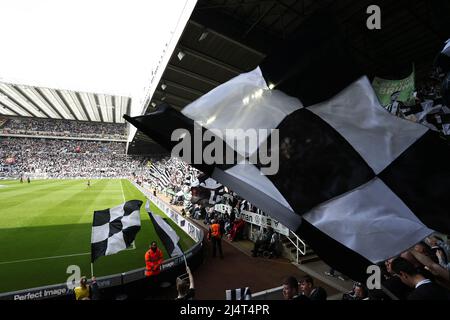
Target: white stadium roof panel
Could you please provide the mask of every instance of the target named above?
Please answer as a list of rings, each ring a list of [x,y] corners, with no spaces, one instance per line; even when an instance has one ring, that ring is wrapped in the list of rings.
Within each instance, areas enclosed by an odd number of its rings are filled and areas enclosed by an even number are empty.
[[[8,99],[12,101],[14,104],[19,105],[29,113],[34,116],[39,117],[46,117],[46,115],[41,112],[27,99],[22,95],[10,84],[0,83],[0,93],[3,93],[3,95],[6,95]]]
[[[47,102],[42,96],[35,88],[31,87],[24,87],[22,88],[21,88],[23,96],[24,95],[36,105],[47,115],[51,118],[61,119],[62,118]]]
[[[74,120],[86,121],[124,123],[123,114],[130,112],[130,97],[117,96],[95,93],[91,93],[31,86],[0,82],[0,115],[32,117]]]

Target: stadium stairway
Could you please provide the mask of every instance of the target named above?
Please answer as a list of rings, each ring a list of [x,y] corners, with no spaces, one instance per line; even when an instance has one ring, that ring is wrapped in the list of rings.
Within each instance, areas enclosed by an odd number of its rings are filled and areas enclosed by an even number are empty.
[[[294,242],[297,240],[292,236],[288,237],[283,235],[282,240],[283,252],[283,256],[291,261],[292,261],[296,262],[297,258],[297,250],[295,246],[291,241],[293,241]],[[299,252],[298,264],[302,264],[300,265],[306,264],[312,262],[319,261],[320,259],[316,253],[307,245],[306,246],[306,251],[305,255],[300,254]],[[291,240],[290,242],[289,237]]]
[[[287,236],[282,236],[283,256],[291,261],[293,265],[302,271],[316,279],[317,279],[340,292],[327,299],[332,300],[339,300],[342,298],[342,294],[350,291],[353,285],[353,281],[341,275],[333,277],[326,274],[331,268],[322,261],[319,256],[315,253],[311,247],[306,244],[305,256],[299,253],[298,262],[297,264],[297,250],[295,246],[292,242],[296,241],[295,237],[291,235],[290,241]]]
[[[353,285],[353,281],[341,275],[333,277],[326,274],[331,268],[322,261],[319,256],[315,253],[311,247],[306,244],[306,251],[304,256],[300,252],[297,263],[297,250],[295,246],[292,242],[296,241],[295,237],[291,235],[290,240],[285,236],[282,237],[283,257],[288,259],[300,270],[319,280],[340,292],[341,293],[336,295],[332,298],[339,300],[341,298],[341,294],[350,291]]]

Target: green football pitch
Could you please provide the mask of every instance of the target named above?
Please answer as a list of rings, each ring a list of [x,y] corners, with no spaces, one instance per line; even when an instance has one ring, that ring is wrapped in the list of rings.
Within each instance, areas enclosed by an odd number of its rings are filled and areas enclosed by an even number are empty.
[[[0,292],[5,292],[66,282],[69,275],[68,266],[75,265],[80,267],[82,275],[90,276],[90,245],[93,211],[114,207],[128,200],[138,199],[143,201],[141,208],[141,229],[137,235],[134,246],[114,255],[101,257],[94,263],[94,275],[98,277],[133,270],[144,266],[144,255],[151,241],[155,240],[163,251],[166,259],[168,256],[162,244],[156,237],[155,231],[145,210],[146,197],[126,179],[103,179],[99,180],[91,180],[91,186],[87,187],[87,180],[38,180],[22,184],[17,181],[0,181]],[[180,236],[180,246],[184,251],[193,245],[194,241],[169,219],[167,220]],[[152,211],[165,217],[164,213],[152,205]]]

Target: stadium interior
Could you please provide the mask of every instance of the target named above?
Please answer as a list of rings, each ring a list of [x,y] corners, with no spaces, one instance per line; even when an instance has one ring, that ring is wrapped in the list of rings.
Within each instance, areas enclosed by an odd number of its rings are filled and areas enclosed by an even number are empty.
[[[392,259],[379,262],[388,291],[378,288],[373,290],[325,262],[326,258],[314,250],[302,236],[289,229],[230,187],[207,177],[198,169],[174,157],[152,138],[125,120],[123,115],[132,116],[132,97],[86,92],[0,81],[0,299],[75,299],[76,293],[66,285],[72,265],[81,266],[81,275],[97,277],[101,300],[125,299],[172,300],[177,296],[177,281],[186,276],[185,263],[190,265],[195,279],[195,300],[225,300],[227,290],[249,287],[254,300],[283,300],[283,278],[294,275],[303,294],[322,300],[407,300],[411,290],[402,285],[391,267]],[[413,76],[413,106],[394,115],[422,125],[437,133],[448,146],[450,135],[450,106],[441,100],[445,93],[436,71],[436,58],[450,37],[450,4],[440,0],[393,1],[313,0],[286,0],[264,1],[240,0],[198,0],[172,51],[166,53],[167,62],[159,77],[153,78],[138,117],[150,114],[166,104],[179,111],[214,89],[239,75],[254,70],[286,42],[294,41],[309,21],[322,12],[331,13],[341,28],[340,32],[354,59],[372,83],[374,79],[401,80]],[[111,208],[135,199],[143,202],[139,212],[141,229],[130,247],[117,254],[103,257],[91,264],[91,227],[94,211]],[[415,262],[443,288],[450,291],[450,234],[443,232],[431,234],[401,256]],[[164,256],[164,262],[158,283],[149,286],[144,275],[145,255],[152,240],[156,241]],[[174,257],[145,207],[150,198],[150,210],[174,229],[187,260]],[[210,226],[215,222],[220,221],[223,235],[223,260],[211,258]],[[367,8],[375,3],[382,9],[382,27],[379,31],[366,28]],[[325,298],[303,288],[313,284],[325,291]],[[55,291],[43,297],[42,290]]]

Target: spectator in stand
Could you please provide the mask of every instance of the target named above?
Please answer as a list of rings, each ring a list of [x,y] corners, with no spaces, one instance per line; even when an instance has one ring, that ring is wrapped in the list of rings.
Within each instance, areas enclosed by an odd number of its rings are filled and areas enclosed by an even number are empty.
[[[309,298],[304,295],[300,294],[299,293],[299,285],[297,279],[293,276],[289,276],[284,280],[283,285],[282,293],[285,300],[292,300],[309,301]]]
[[[267,249],[269,248],[271,237],[272,239],[273,230],[270,226],[266,228],[262,228],[257,232],[256,236],[256,240],[254,244],[254,247],[252,251],[252,256],[256,258],[260,249]]]
[[[417,262],[421,264],[421,268],[418,268],[413,264],[417,271],[426,277],[432,280],[436,277],[436,280],[446,282],[450,289],[450,274],[448,269],[444,267],[437,263],[426,255],[423,254],[414,250],[411,250],[410,253],[414,258]]]
[[[449,293],[445,289],[434,283],[429,279],[420,274],[411,262],[403,258],[399,257],[392,261],[392,269],[400,278],[403,283],[410,287],[415,289],[408,295],[407,300],[449,300]]]
[[[380,300],[385,300],[394,299],[405,300],[411,292],[411,290],[408,286],[404,284],[398,276],[392,269],[392,262],[395,258],[392,258],[385,261],[385,267],[386,271],[383,276],[382,281],[382,285],[385,289],[379,292],[380,296],[379,297]],[[389,291],[387,294],[386,292],[387,289]]]
[[[201,219],[201,209],[199,204],[195,204],[192,208],[191,216],[195,219],[197,220]]]
[[[446,244],[445,243],[441,237],[435,235],[434,236],[428,237],[426,240],[429,245],[430,245],[431,249],[431,250],[437,257],[441,266],[446,267],[448,263],[448,255],[450,250],[450,246]]]
[[[237,202],[231,211],[230,216],[230,224],[232,227],[236,219],[236,216],[240,215],[239,214],[239,205]]]
[[[414,250],[427,256],[431,259],[436,262],[438,262],[437,256],[436,255],[432,250],[430,246],[423,241],[418,243],[414,246]]]
[[[450,264],[448,261],[447,263],[446,257],[442,251],[436,251],[436,254],[438,258],[439,264],[442,268],[448,271],[449,279],[450,277]]]
[[[243,238],[243,232],[245,225],[245,221],[241,218],[235,221],[231,230],[229,236],[230,241],[235,241]]]
[[[436,245],[443,249],[450,261],[450,244],[446,243],[441,237],[435,235],[428,238],[427,237],[427,241],[429,241],[430,246],[436,246]]]
[[[214,208],[212,207],[207,210],[206,209],[206,214],[204,223],[207,224],[212,224],[212,220],[216,217],[215,216]]]
[[[357,282],[355,283],[354,283],[352,291],[351,291],[347,293],[343,294],[342,300],[368,300],[368,292],[367,288],[361,283]]]
[[[307,297],[312,301],[323,301],[327,300],[327,294],[325,290],[321,287],[314,287],[314,282],[312,277],[308,275],[303,277],[302,277],[300,281],[300,293]]]
[[[80,286],[75,288],[74,291],[76,300],[98,300],[100,299],[100,295],[96,279],[95,277],[92,277],[91,285],[90,286],[87,282],[87,278],[84,276],[80,278]]]
[[[269,259],[270,258],[278,258],[281,254],[281,246],[280,237],[278,233],[274,231],[271,237],[268,249],[270,253]]]

